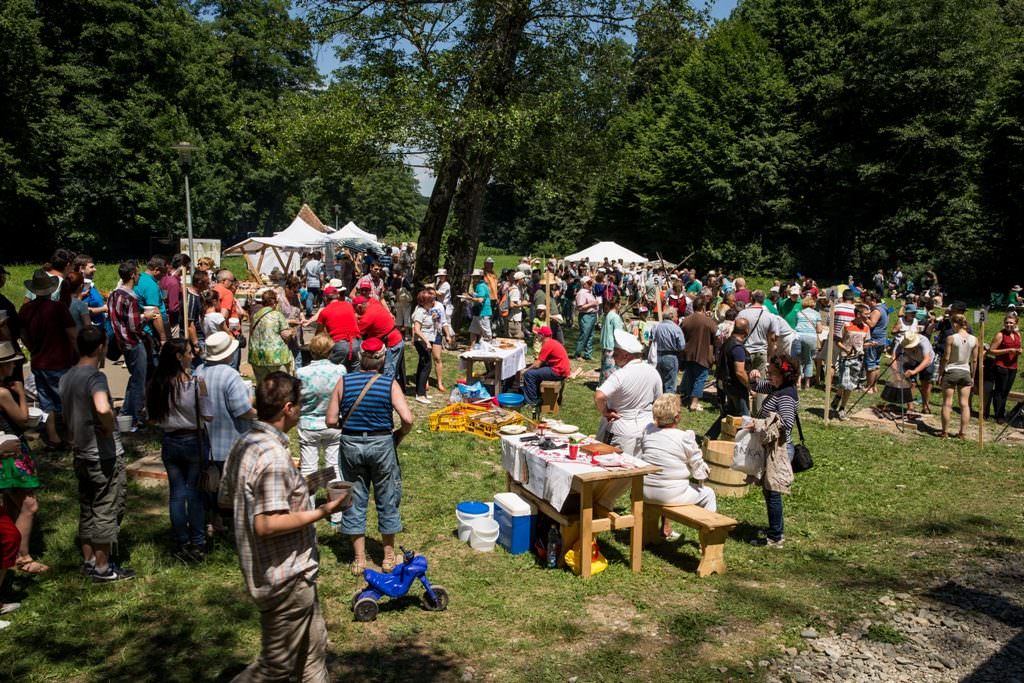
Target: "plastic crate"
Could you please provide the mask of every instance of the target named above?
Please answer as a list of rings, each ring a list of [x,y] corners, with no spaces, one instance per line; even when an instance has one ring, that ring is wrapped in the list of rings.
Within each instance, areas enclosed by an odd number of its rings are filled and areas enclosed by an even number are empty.
[[[496,408],[483,413],[470,416],[465,427],[467,432],[486,439],[495,440],[499,438],[499,430],[506,425],[521,424],[525,421],[522,415],[515,411]]]
[[[466,431],[468,419],[471,415],[486,412],[488,407],[459,402],[450,405],[429,415],[429,427],[431,431],[453,432],[461,432]]]

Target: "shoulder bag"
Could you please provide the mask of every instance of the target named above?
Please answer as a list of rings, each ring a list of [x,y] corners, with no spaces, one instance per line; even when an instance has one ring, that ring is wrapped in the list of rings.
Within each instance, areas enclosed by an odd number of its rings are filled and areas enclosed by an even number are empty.
[[[212,459],[210,440],[200,413],[200,394],[199,387],[201,378],[193,378],[194,383],[195,409],[196,424],[200,443],[201,471],[199,479],[199,487],[201,491],[212,494],[218,493],[221,479],[221,471]]]
[[[792,462],[792,468],[794,473],[802,472],[811,469],[814,465],[811,453],[805,443],[798,411],[798,409],[795,414],[796,420],[796,426],[798,431],[800,442],[799,444],[794,444],[794,456]]]

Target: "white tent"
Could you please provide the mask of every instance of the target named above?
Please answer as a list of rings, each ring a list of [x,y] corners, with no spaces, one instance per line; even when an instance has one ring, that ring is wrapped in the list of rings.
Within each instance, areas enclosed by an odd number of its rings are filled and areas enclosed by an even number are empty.
[[[596,244],[586,249],[564,257],[565,261],[574,262],[585,260],[592,262],[601,262],[606,258],[615,263],[620,259],[627,264],[645,263],[649,260],[643,256],[623,247],[612,241],[596,242]]]
[[[374,242],[378,242],[377,236],[360,228],[353,222],[350,221],[337,231],[331,234],[331,239],[335,241],[352,238],[369,240]]]
[[[252,237],[230,247],[224,251],[225,255],[241,254],[246,260],[249,271],[254,275],[269,274],[276,268],[285,273],[292,271],[293,262],[297,265],[297,256],[299,252],[324,246],[329,242],[330,236],[313,227],[297,215],[292,223],[284,230],[268,237]]]

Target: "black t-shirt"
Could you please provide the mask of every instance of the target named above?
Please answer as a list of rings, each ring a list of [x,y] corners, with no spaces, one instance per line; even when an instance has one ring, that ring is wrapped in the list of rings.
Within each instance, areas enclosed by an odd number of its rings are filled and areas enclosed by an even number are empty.
[[[745,367],[749,364],[749,355],[743,343],[734,336],[730,336],[728,340],[724,343],[718,355],[717,361],[716,376],[719,385],[730,393],[739,393],[746,392],[747,388],[735,375],[734,363],[743,363]]]

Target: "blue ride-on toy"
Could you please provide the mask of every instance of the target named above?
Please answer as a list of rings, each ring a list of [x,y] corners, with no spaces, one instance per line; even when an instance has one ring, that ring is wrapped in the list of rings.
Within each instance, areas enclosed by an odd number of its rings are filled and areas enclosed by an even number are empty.
[[[395,567],[390,573],[383,573],[368,569],[364,570],[363,575],[367,585],[353,596],[351,605],[355,620],[359,622],[370,622],[376,620],[379,610],[379,602],[385,595],[393,599],[405,596],[418,578],[425,590],[421,598],[421,606],[428,611],[443,611],[447,609],[449,598],[447,590],[438,585],[432,586],[426,576],[428,565],[426,558],[402,547],[403,562]]]

